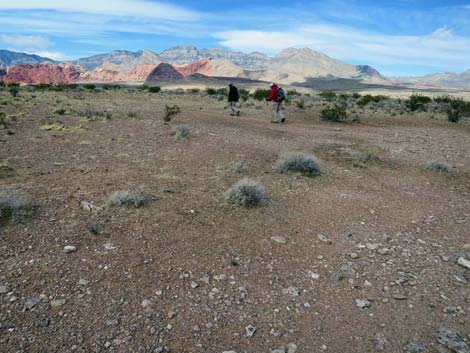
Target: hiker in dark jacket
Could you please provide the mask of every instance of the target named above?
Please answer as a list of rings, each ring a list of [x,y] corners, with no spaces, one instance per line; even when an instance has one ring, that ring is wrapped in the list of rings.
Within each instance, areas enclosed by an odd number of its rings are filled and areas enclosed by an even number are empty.
[[[237,103],[239,100],[239,95],[237,87],[232,83],[230,83],[229,86],[229,90],[228,99],[231,111],[231,116],[239,116],[240,112],[237,107]]]
[[[284,114],[282,110],[282,105],[284,98],[285,97],[279,95],[279,86],[274,83],[270,83],[270,93],[268,97],[265,99],[268,101],[272,101],[273,105],[273,117],[271,121],[273,123],[283,123],[285,122],[285,118]],[[283,90],[282,93],[283,95]]]

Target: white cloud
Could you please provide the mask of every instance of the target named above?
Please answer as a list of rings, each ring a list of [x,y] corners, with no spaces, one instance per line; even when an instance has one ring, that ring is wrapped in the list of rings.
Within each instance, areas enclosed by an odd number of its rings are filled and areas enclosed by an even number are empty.
[[[40,52],[36,52],[32,53],[34,54],[51,59],[57,61],[61,61],[66,59],[66,57],[63,53],[59,52],[43,51],[38,51]]]
[[[0,44],[8,46],[12,46],[20,48],[44,48],[48,47],[51,43],[47,38],[40,36],[30,36],[14,35],[10,35],[0,34]]]
[[[199,18],[200,14],[182,7],[163,3],[145,0],[115,0],[109,1],[87,0],[71,0],[67,1],[61,0],[44,0],[40,1],[34,0],[21,0],[19,1],[2,1],[0,4],[0,10],[50,10],[71,12],[97,14],[118,16],[131,17],[143,17],[166,20],[179,21],[193,21]]]
[[[220,40],[219,44],[234,50],[248,51],[263,50],[273,54],[286,47],[309,47],[339,59],[367,64],[372,63],[380,65],[415,65],[433,67],[440,67],[447,70],[466,70],[470,64],[470,38],[455,35],[446,27],[439,28],[431,34],[419,36],[415,35],[390,35],[364,31],[352,28],[329,25],[306,25],[293,30],[283,32],[257,31],[228,31],[216,33],[214,36]]]

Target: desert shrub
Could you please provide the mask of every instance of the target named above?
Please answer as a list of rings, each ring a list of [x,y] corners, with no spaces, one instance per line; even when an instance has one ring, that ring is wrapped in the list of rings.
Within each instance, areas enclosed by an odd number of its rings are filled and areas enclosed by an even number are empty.
[[[262,101],[266,99],[269,95],[271,91],[268,89],[263,89],[257,88],[252,94],[252,95],[255,100]]]
[[[450,170],[450,166],[445,163],[433,161],[432,161],[427,164],[427,169],[439,172],[443,172],[448,173]]]
[[[301,96],[302,94],[294,89],[290,89],[292,90],[287,90],[286,95],[289,96]]]
[[[170,122],[174,116],[175,116],[181,112],[181,111],[178,105],[172,105],[174,106],[165,105],[164,111],[164,115],[163,120],[166,122]]]
[[[60,115],[64,115],[66,112],[66,110],[62,108],[58,109],[53,113]]]
[[[290,172],[303,174],[304,175],[313,177],[321,175],[321,170],[316,158],[312,155],[306,153],[300,152],[290,152],[280,157],[273,168],[280,173],[290,173]]]
[[[433,98],[434,102],[441,104],[449,104],[451,103],[453,99],[452,97],[448,95],[443,95],[445,96],[441,96],[435,97]]]
[[[343,93],[339,95],[338,98],[338,99],[343,100],[347,100],[352,97],[352,96],[346,93]]]
[[[360,94],[356,92],[352,94],[352,98],[353,98],[357,100],[357,99],[361,98],[361,94]]]
[[[105,90],[110,90],[121,89],[121,86],[117,84],[112,85],[108,84],[106,84],[101,87]]]
[[[257,181],[250,179],[244,178],[232,186],[225,194],[225,199],[226,203],[233,206],[250,208],[258,206],[262,204],[265,200],[265,194],[264,189],[261,184]]]
[[[217,94],[217,90],[215,88],[207,87],[205,91],[207,95],[211,95],[209,96],[215,95]]]
[[[405,103],[407,107],[408,108],[412,111],[416,111],[420,110],[425,111],[426,109],[426,105],[431,102],[431,98],[420,94],[414,94],[410,96],[410,97]]]
[[[84,84],[83,87],[88,90],[94,90],[96,89],[96,85],[92,84]]]
[[[377,103],[381,102],[382,101],[390,99],[387,96],[379,95],[374,96],[369,94],[362,96],[357,100],[356,104],[362,107],[366,106],[367,105],[372,102]]]
[[[250,93],[248,90],[244,89],[239,89],[239,95],[241,100],[245,102],[249,99]]]
[[[133,190],[117,191],[110,195],[107,201],[107,206],[128,207],[139,208],[145,205],[149,202],[149,198],[139,189],[131,189]]]
[[[5,82],[1,81],[0,82],[0,88],[4,88],[6,86]]]
[[[157,86],[151,86],[153,87],[149,87],[148,91],[151,93],[159,93],[161,91],[161,87]]]
[[[78,112],[79,117],[84,118],[82,119],[90,121],[101,120],[111,120],[112,116],[112,112],[108,111],[95,111],[88,109],[83,110]]]
[[[460,111],[456,109],[450,109],[447,111],[448,121],[454,123],[458,123],[461,119],[462,117]]]
[[[131,118],[137,118],[137,113],[134,111],[129,111],[127,114],[128,117]]]
[[[176,141],[187,138],[190,134],[190,126],[186,125],[179,125],[174,127],[173,132],[174,137]]]
[[[234,172],[242,174],[246,173],[248,169],[248,165],[247,162],[242,160],[242,161],[235,162],[231,164],[231,168]]]
[[[8,126],[5,114],[6,113],[0,112],[0,129],[6,129]]]
[[[149,86],[144,84],[136,87],[136,88],[140,90],[148,90],[149,88]]]
[[[200,90],[199,88],[191,88],[193,89],[189,89],[188,92],[192,94],[197,94],[201,91]]]
[[[347,113],[345,108],[335,105],[334,107],[330,107],[324,108],[321,112],[321,120],[334,122],[338,122],[346,120],[348,117]]]
[[[17,96],[19,92],[19,87],[15,85],[11,86],[9,86],[8,90],[10,94],[14,97],[18,97]]]
[[[50,90],[53,86],[52,84],[48,83],[39,83],[31,86],[36,90]]]
[[[324,91],[319,94],[319,96],[325,100],[330,102],[336,100],[337,96],[338,95],[334,92],[330,91]]]
[[[217,88],[217,93],[218,95],[227,96],[228,94],[228,89],[226,88],[219,88],[218,90]]]
[[[300,100],[294,102],[297,108],[301,110],[304,110],[305,108],[305,103],[304,99],[300,99]]]
[[[9,220],[13,223],[23,223],[29,220],[32,216],[36,207],[34,205],[27,196],[17,191],[9,190],[5,190],[0,192],[0,219],[4,219]]]

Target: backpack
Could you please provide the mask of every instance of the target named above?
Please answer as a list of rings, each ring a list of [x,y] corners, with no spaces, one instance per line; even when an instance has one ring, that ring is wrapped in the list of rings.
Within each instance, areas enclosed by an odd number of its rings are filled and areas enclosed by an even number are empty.
[[[284,90],[280,87],[278,87],[276,92],[277,96],[277,99],[283,101],[286,97]]]

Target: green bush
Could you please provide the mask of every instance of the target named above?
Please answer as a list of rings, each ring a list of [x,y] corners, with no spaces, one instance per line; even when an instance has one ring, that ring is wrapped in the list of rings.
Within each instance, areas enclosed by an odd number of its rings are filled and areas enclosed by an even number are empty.
[[[164,115],[163,120],[166,122],[170,122],[174,116],[175,116],[181,112],[181,111],[178,105],[172,105],[174,106],[165,105],[164,111]]]
[[[149,87],[148,91],[151,93],[159,93],[161,91],[161,87],[157,86],[151,86],[153,87]]]
[[[94,90],[96,89],[96,85],[92,84],[84,84],[83,87],[88,90]]]
[[[17,96],[19,92],[19,87],[15,85],[9,85],[8,92],[9,90],[9,92],[13,97],[17,97]]]
[[[432,161],[427,164],[427,169],[439,172],[443,172],[446,173],[450,172],[450,167],[448,164],[440,162]]]
[[[325,100],[330,102],[336,100],[337,96],[338,95],[334,92],[330,91],[324,91],[319,94],[319,96]]]
[[[238,92],[239,90],[239,95],[241,100],[245,102],[249,99],[250,95],[250,94],[249,90],[243,89],[239,89]]]
[[[300,99],[300,100],[294,102],[296,106],[299,110],[304,110],[305,108],[305,103],[304,99]]]
[[[200,90],[199,88],[191,88],[193,89],[189,89],[188,92],[192,94],[197,94],[201,91]]]
[[[287,90],[286,95],[289,96],[302,96],[302,94],[294,89],[290,89],[292,90]]]
[[[225,193],[225,197],[226,203],[233,206],[249,208],[255,207],[261,205],[265,200],[265,195],[264,190],[261,184],[257,181],[245,178],[235,184]]]
[[[410,97],[405,103],[405,104],[412,112],[420,110],[421,111],[425,111],[426,109],[426,105],[431,102],[431,98],[420,94],[414,94],[410,96]]]
[[[274,168],[277,172],[282,173],[290,173],[288,172],[298,173],[312,177],[321,175],[321,170],[319,165],[315,157],[306,153],[300,152],[290,152],[281,157],[276,163]]]
[[[23,223],[29,220],[29,219],[33,214],[35,209],[35,205],[30,201],[29,197],[17,191],[11,190],[2,190],[0,193],[0,219],[5,219],[17,224],[18,223]]]
[[[207,87],[205,91],[207,95],[211,95],[209,96],[215,95],[217,94],[217,90],[215,88]]]
[[[173,134],[176,141],[178,141],[186,138],[189,137],[190,133],[190,126],[186,125],[179,125],[173,128]]]
[[[372,102],[377,103],[381,102],[382,101],[390,99],[386,96],[380,95],[375,96],[368,94],[367,95],[360,97],[356,103],[358,105],[362,107],[366,106],[367,105]]]
[[[136,88],[140,90],[148,90],[149,88],[149,86],[144,84],[136,87]]]
[[[252,95],[255,100],[262,101],[266,99],[269,95],[271,91],[268,89],[261,89],[259,88],[255,90]]]
[[[343,108],[337,105],[333,106],[335,107],[328,107],[322,110],[321,113],[321,120],[325,121],[338,122],[342,121],[347,120],[348,116],[345,108]]]

